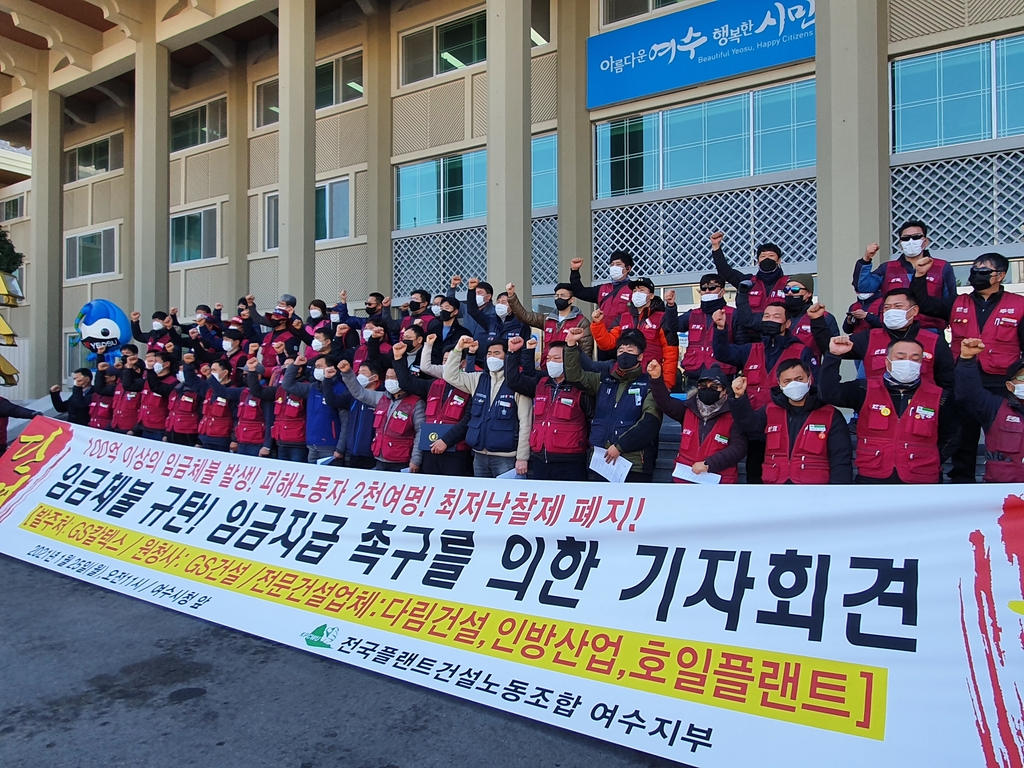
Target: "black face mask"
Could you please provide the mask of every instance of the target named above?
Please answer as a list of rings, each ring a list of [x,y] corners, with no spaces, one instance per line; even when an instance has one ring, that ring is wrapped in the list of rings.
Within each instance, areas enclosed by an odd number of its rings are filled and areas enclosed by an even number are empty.
[[[570,305],[570,301],[562,298],[556,298],[554,301],[554,305],[558,311],[565,311]]]
[[[451,311],[444,309],[442,309],[439,317],[442,322],[447,322],[452,319],[453,316]]]
[[[979,273],[972,269],[969,275],[969,284],[977,290],[983,290],[992,287],[991,282],[992,273]]]
[[[706,405],[712,405],[718,402],[721,397],[721,393],[716,389],[709,387],[706,387],[697,389],[697,397],[699,401]]]
[[[376,305],[367,305],[365,308],[367,315],[371,316],[377,313],[379,309]]]
[[[423,306],[421,302],[417,301],[409,301],[409,310],[414,313],[420,311]]]
[[[778,267],[778,262],[774,259],[770,258],[766,258],[759,261],[758,266],[760,272],[767,274],[774,272]]]
[[[618,354],[616,361],[620,370],[629,370],[635,367],[639,364],[639,356],[635,354],[626,352]]]
[[[792,315],[801,314],[807,309],[809,302],[802,297],[798,295],[796,296],[786,296],[784,301],[787,312]]]
[[[762,335],[772,337],[779,336],[782,332],[782,324],[774,321],[762,321],[761,328]]]

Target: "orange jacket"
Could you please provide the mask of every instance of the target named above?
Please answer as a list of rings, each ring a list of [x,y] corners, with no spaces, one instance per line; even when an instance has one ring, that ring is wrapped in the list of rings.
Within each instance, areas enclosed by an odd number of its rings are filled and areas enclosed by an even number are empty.
[[[670,391],[676,382],[678,372],[679,350],[678,345],[671,345],[668,340],[663,329],[659,328],[657,334],[662,350],[662,357],[659,361],[663,368],[663,374],[666,385]],[[590,328],[598,349],[606,351],[615,349],[622,330],[619,325],[607,330],[603,322],[598,323],[592,322]],[[642,363],[645,367],[650,360],[655,359],[653,352],[649,357],[646,351],[642,357]]]

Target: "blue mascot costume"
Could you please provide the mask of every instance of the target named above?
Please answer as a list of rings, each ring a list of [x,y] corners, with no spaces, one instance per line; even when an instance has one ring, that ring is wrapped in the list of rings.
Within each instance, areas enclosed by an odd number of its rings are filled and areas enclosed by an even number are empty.
[[[75,329],[79,336],[79,343],[91,352],[88,358],[94,369],[98,363],[103,362],[113,365],[121,346],[131,342],[131,329],[128,317],[116,304],[104,299],[96,299],[83,306],[75,321]]]

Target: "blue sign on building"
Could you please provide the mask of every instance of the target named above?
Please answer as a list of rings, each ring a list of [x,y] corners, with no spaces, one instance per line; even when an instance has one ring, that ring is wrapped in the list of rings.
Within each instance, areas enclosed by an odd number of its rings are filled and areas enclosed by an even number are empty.
[[[592,109],[750,72],[815,58],[815,0],[716,0],[705,5],[656,18],[588,38],[588,108]]]

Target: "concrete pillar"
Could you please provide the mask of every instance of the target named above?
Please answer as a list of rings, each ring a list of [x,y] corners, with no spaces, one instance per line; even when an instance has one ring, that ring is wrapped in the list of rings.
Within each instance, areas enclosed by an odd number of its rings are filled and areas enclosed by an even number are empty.
[[[155,11],[150,9],[144,22],[142,35],[136,44],[135,72],[134,157],[134,306],[144,317],[157,310],[168,310],[169,297],[169,51],[155,42]]]
[[[371,289],[390,295],[393,289],[393,256],[391,233],[394,228],[393,175],[391,163],[392,145],[390,3],[380,2],[376,13],[368,18],[368,34],[364,64],[366,72],[365,83],[368,108],[368,232],[369,270]],[[360,302],[365,297],[349,297]]]
[[[888,116],[887,0],[822,0],[817,7],[816,40],[818,240],[818,295],[834,314],[841,314],[853,299],[852,279],[853,265],[869,242],[883,243],[883,253],[888,253],[890,194]]]
[[[530,0],[492,0],[487,3],[488,125],[487,157],[488,277],[496,291],[507,282],[515,283],[522,302],[529,307],[532,293],[531,156]]]
[[[592,186],[591,127],[586,102],[587,71],[586,66],[586,43],[589,32],[589,0],[561,0],[557,3],[558,57],[557,85],[558,99],[558,186],[559,242],[558,246],[559,280],[568,281],[571,259],[578,256],[587,259],[583,272],[592,269]]]
[[[28,279],[29,297],[29,326],[26,333],[31,344],[29,368],[25,372],[25,391],[32,397],[42,397],[51,385],[63,382],[62,285],[63,245],[62,238],[63,191],[61,170],[63,155],[62,149],[63,99],[59,94],[49,91],[47,81],[48,51],[39,53],[38,78],[31,105],[32,188],[29,196],[32,240],[31,274]]]
[[[315,4],[304,0],[281,0],[279,8],[279,104],[281,112],[279,142],[280,182],[280,244],[278,260],[279,291],[297,296],[300,306],[311,300],[314,294],[315,222],[315,95],[314,82],[315,60]]]
[[[227,119],[230,186],[230,199],[223,207],[223,252],[228,260],[230,302],[248,293],[249,210],[248,201],[248,139],[247,134],[249,107],[245,47],[240,45],[236,53],[234,65],[228,70]]]

